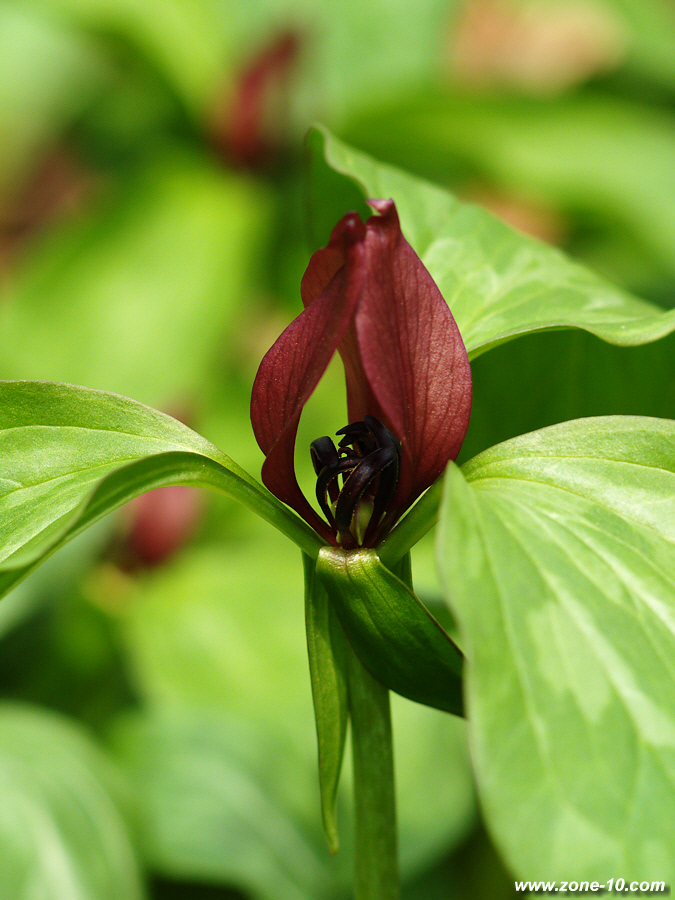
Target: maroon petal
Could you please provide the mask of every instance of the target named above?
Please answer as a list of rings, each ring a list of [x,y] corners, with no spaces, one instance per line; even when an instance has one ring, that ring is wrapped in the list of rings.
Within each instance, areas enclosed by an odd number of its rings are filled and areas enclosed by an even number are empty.
[[[350,248],[362,241],[365,235],[365,227],[357,213],[347,213],[333,229],[327,246],[318,250],[312,255],[301,282],[301,295],[304,307],[309,306],[327,288],[335,274],[344,264]]]
[[[395,505],[407,506],[441,474],[449,461],[457,457],[468,426],[471,404],[471,374],[466,350],[451,312],[426,268],[402,234],[394,203],[390,200],[368,201],[382,215],[371,217],[366,224],[364,289],[359,299],[354,324],[358,355],[365,373],[365,380],[377,403],[378,411],[365,410],[382,420],[401,440],[403,453],[400,482]],[[350,409],[350,420],[362,418],[362,409]],[[351,384],[350,393],[361,403],[358,386]],[[347,351],[350,356],[355,352],[353,347]]]
[[[328,365],[349,324],[360,292],[359,280],[364,266],[357,266],[351,273],[343,265],[344,249],[354,244],[361,247],[365,227],[357,216],[348,215],[335,228],[329,246],[313,254],[303,284],[303,292],[308,306],[286,329],[262,360],[252,389],[251,418],[256,439],[266,458],[262,471],[262,481],[275,495],[294,509],[327,540],[333,540],[331,531],[306,500],[297,482],[294,465],[294,450],[298,424],[302,410]]]

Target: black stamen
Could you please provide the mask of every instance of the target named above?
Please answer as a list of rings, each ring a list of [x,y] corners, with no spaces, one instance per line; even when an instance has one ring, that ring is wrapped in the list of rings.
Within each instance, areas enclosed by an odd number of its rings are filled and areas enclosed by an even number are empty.
[[[339,531],[347,531],[351,528],[352,519],[358,503],[366,491],[385,468],[391,465],[396,459],[394,451],[390,448],[379,448],[360,461],[358,465],[354,467],[345,481],[336,506],[335,519]]]
[[[311,444],[311,456],[317,476],[316,494],[320,506],[339,542],[347,549],[365,544],[375,536],[395,493],[398,480],[401,450],[399,441],[380,421],[371,416],[365,416],[363,421],[349,424],[336,433],[342,436],[337,449],[330,438],[324,436]]]
[[[314,440],[310,446],[310,454],[317,476],[323,468],[327,466],[332,466],[338,462],[338,454],[332,440],[327,436]]]

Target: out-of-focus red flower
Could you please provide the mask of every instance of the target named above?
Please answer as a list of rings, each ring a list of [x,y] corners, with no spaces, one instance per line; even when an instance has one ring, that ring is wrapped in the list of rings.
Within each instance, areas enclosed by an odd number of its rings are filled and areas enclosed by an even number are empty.
[[[125,551],[129,565],[155,566],[166,561],[179,551],[191,538],[202,518],[203,506],[201,495],[196,488],[181,486],[165,486],[149,492],[137,498],[130,503],[131,526],[125,541]]]
[[[285,94],[288,88],[288,80],[298,56],[301,42],[299,34],[291,29],[277,35],[246,64],[235,81],[233,95],[222,108],[213,127],[213,137],[216,144],[229,163],[246,168],[258,168],[276,155],[283,137],[281,133],[285,124]]]

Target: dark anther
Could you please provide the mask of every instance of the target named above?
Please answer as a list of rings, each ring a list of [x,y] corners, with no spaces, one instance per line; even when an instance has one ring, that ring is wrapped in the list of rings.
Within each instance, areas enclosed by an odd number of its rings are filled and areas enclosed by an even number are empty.
[[[346,549],[365,545],[377,538],[379,527],[394,496],[398,480],[401,451],[400,442],[379,420],[371,416],[365,416],[363,421],[349,424],[336,433],[342,436],[337,448],[329,437],[323,437],[312,442],[310,452],[317,476],[316,495],[321,508],[339,543]]]

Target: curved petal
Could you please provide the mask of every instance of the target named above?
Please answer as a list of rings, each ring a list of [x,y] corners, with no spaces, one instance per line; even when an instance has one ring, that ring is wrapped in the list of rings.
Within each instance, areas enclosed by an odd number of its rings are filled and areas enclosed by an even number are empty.
[[[392,200],[370,200],[369,204],[382,215],[370,217],[366,224],[364,263],[367,273],[356,310],[354,324],[358,353],[369,389],[375,397],[381,415],[373,411],[401,441],[403,456],[399,488],[394,502],[396,506],[407,506],[441,474],[449,461],[457,456],[468,427],[471,404],[471,372],[465,347],[452,314],[429,273],[401,232],[398,216]]]
[[[316,251],[311,258],[301,281],[301,295],[304,307],[308,307],[327,287],[338,270],[344,265],[349,248],[365,238],[365,226],[357,213],[348,213],[337,224],[333,229],[327,246]]]
[[[353,276],[342,263],[345,251],[352,246],[361,247],[365,228],[358,215],[348,214],[334,229],[329,246],[318,251],[312,256],[303,284],[303,294],[308,306],[285,330],[262,360],[252,389],[251,420],[256,439],[266,458],[262,471],[262,480],[269,490],[294,509],[327,540],[333,540],[331,531],[310,505],[300,489],[295,475],[294,451],[297,428],[302,410],[328,365],[350,322],[360,292]],[[362,267],[356,267],[357,281]]]

